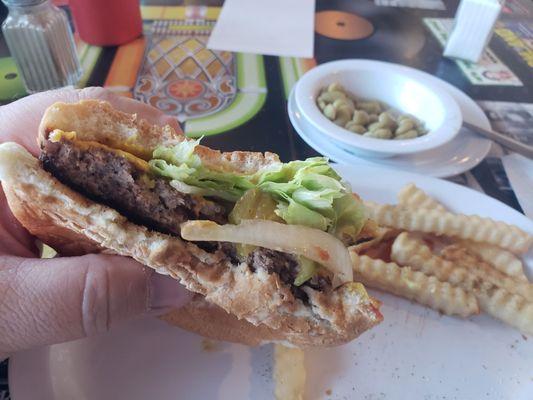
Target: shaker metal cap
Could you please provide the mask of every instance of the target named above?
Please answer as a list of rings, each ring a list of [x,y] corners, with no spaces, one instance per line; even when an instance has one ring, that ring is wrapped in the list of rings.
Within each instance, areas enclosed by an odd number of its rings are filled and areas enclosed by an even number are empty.
[[[46,1],[48,0],[2,0],[2,2],[8,6],[13,6],[20,7],[37,5]]]

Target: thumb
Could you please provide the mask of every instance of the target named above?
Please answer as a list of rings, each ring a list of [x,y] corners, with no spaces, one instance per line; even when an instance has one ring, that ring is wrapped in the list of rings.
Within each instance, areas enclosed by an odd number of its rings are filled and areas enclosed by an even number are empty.
[[[169,308],[182,306],[188,299],[188,292],[176,280],[151,272],[133,260],[125,257],[104,255],[88,255],[79,257],[48,259],[27,259],[15,257],[0,257],[0,353],[6,354],[39,345],[57,343],[103,332],[118,323],[143,314],[163,312]]]

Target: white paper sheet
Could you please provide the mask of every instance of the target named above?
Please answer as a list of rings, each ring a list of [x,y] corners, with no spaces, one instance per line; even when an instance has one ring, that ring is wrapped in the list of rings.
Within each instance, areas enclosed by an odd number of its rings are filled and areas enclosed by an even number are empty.
[[[314,22],[315,0],[226,0],[224,4],[217,22],[212,32],[207,46],[209,49],[270,55],[300,57],[309,58],[313,57],[314,37]]]
[[[525,215],[533,219],[533,160],[527,158],[521,155],[514,153],[505,156],[502,158],[502,162],[512,187],[519,203],[523,210]]]

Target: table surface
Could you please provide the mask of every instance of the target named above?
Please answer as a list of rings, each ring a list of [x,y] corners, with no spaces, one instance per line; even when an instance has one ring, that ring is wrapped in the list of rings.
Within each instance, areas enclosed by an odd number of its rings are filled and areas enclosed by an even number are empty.
[[[145,36],[125,46],[105,48],[89,46],[78,40],[78,52],[85,72],[81,81],[81,86],[102,85],[128,96],[140,99],[167,110],[178,118],[187,135],[194,137],[207,132],[204,144],[223,150],[275,151],[284,161],[318,155],[293,130],[286,112],[287,95],[297,78],[314,66],[328,61],[350,58],[366,58],[399,63],[426,71],[458,87],[478,102],[486,112],[494,128],[533,145],[533,3],[529,0],[508,0],[501,15],[484,57],[478,65],[442,58],[442,46],[458,4],[457,0],[317,0],[316,12],[335,11],[330,17],[336,19],[336,25],[325,27],[325,34],[315,34],[315,59],[302,59],[213,52],[205,48],[206,40],[218,16],[220,1],[185,1],[153,0],[141,2]],[[501,157],[505,152],[497,147],[478,167],[451,180],[475,188],[521,211],[520,207],[502,166]],[[26,95],[18,73],[2,37],[0,37],[0,105]],[[354,14],[369,22],[375,29],[370,36],[356,40],[338,40],[335,36],[348,30],[358,32]],[[7,363],[0,364],[0,400],[8,400]],[[203,100],[208,101],[203,108],[183,93],[191,91],[201,91]],[[5,7],[0,4],[0,21],[6,17]],[[153,82],[165,82],[164,94]],[[211,84],[215,81],[221,83],[216,88]]]

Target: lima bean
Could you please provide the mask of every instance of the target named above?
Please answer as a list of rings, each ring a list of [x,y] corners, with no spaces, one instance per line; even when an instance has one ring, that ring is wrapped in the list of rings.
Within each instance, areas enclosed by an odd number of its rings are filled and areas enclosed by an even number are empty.
[[[377,114],[381,112],[381,105],[376,101],[364,101],[360,102],[357,102],[357,108],[361,109],[369,113],[373,113]]]
[[[379,114],[378,120],[380,124],[384,127],[392,127],[396,125],[396,123],[389,113],[385,112],[381,112],[383,113]]]
[[[327,92],[346,92],[343,86],[337,82],[332,82],[327,88]]]
[[[380,128],[373,131],[367,132],[362,136],[383,139],[388,139],[392,138],[392,133],[390,129],[384,128]]]
[[[347,123],[348,123],[350,119],[343,116],[338,116],[333,122],[337,125],[338,125],[344,128]]]
[[[340,99],[345,99],[346,95],[341,92],[336,91],[332,92],[324,92],[319,96],[318,100],[321,100],[327,103],[333,103],[335,100]]]
[[[352,112],[355,110],[355,106],[353,101],[347,97],[343,99],[338,99],[333,102],[333,105],[337,108],[344,106],[350,107],[350,108]]]
[[[394,138],[397,140],[412,139],[418,137],[418,133],[416,130],[412,129],[400,135],[398,135]]]
[[[346,119],[347,121],[351,120],[351,119],[353,115],[353,109],[346,105],[343,105],[337,108],[336,109],[336,118],[339,118]]]
[[[350,131],[355,133],[362,134],[366,132],[366,128],[362,125],[358,124],[357,123],[353,121],[349,121],[345,126],[346,129]]]
[[[405,133],[410,130],[412,130],[415,126],[412,120],[408,119],[406,119],[401,121],[395,133],[397,134],[395,135],[400,135]]]
[[[324,115],[329,119],[331,120],[335,120],[336,116],[336,111],[335,107],[331,104],[327,104],[323,111]]]
[[[352,119],[354,123],[361,125],[365,125],[369,123],[369,116],[367,112],[363,110],[356,110],[357,111],[354,111],[353,117]]]
[[[382,125],[379,121],[377,122],[375,122],[369,125],[368,128],[369,131],[374,131],[381,128],[387,128],[387,126]]]
[[[374,113],[370,113],[372,114],[369,114],[369,123],[377,122],[379,117],[378,116],[378,115]]]

